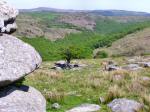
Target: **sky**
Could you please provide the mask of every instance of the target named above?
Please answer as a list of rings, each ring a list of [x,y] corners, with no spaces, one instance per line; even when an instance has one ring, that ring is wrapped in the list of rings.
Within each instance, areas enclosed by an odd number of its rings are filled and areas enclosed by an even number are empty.
[[[98,10],[96,9],[104,10],[108,9],[123,10],[135,11],[148,12],[150,13],[150,0],[5,0],[7,1],[11,4],[18,8],[19,9],[28,9],[40,7],[46,7],[62,9],[67,9],[84,10]]]

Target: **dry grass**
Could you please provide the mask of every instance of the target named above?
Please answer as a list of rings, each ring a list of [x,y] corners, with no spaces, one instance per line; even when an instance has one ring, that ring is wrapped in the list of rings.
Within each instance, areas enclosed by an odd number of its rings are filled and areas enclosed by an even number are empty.
[[[71,107],[76,106],[82,103],[86,103],[88,102],[92,103],[96,103],[99,101],[99,97],[103,97],[105,100],[104,104],[100,104],[102,105],[102,112],[104,111],[105,112],[109,110],[106,104],[116,98],[127,98],[136,100],[145,105],[143,112],[147,112],[150,108],[150,91],[149,80],[142,80],[144,76],[145,77],[150,77],[150,73],[149,69],[145,69],[140,71],[129,71],[121,70],[109,72],[105,71],[103,71],[100,64],[103,60],[78,60],[75,62],[84,63],[91,65],[86,68],[79,70],[71,71],[73,70],[61,71],[54,71],[50,69],[52,65],[53,62],[47,62],[43,63],[42,67],[31,75],[29,75],[26,79],[25,84],[31,85],[31,86],[35,87],[40,90],[47,99],[49,105],[52,103],[57,102],[62,104],[63,109],[57,112],[63,112],[67,109]],[[118,59],[120,64],[120,62],[124,63],[125,59],[121,58],[123,59]],[[49,107],[48,112],[52,111]]]
[[[109,54],[113,55],[114,56],[119,56],[117,55],[121,56],[120,55],[126,56],[141,55],[150,54],[150,28],[147,28],[143,30],[132,34],[130,34],[119,40],[113,43],[111,47],[108,50]]]

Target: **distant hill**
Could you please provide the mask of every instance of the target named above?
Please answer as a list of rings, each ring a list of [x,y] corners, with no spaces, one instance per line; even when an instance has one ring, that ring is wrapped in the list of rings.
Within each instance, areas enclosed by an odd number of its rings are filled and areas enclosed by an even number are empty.
[[[119,10],[73,10],[67,9],[69,10],[63,9],[59,9],[44,7],[37,7],[39,8],[29,9],[20,9],[20,12],[85,12],[94,14],[98,15],[107,16],[150,16],[150,13],[142,12],[131,11]]]

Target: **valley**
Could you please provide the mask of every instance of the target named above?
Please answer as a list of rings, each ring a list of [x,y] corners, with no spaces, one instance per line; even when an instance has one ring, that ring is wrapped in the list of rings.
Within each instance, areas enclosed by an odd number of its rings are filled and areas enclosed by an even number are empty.
[[[84,103],[95,104],[100,105],[101,109],[97,112],[112,112],[108,105],[112,101],[115,99],[122,98],[131,99],[138,102],[145,106],[141,109],[136,112],[150,112],[150,98],[149,94],[150,69],[146,68],[138,69],[137,63],[147,62],[147,64],[150,60],[149,54],[150,54],[149,42],[150,30],[150,16],[140,15],[129,14],[126,12],[116,12],[112,17],[112,13],[92,12],[77,12],[67,11],[35,12],[27,12],[22,12],[17,20],[19,29],[14,35],[33,46],[39,53],[42,57],[43,61],[42,66],[38,70],[34,72],[29,76],[27,76],[23,82],[23,84],[32,86],[38,89],[45,97],[47,101],[47,112],[65,112],[70,109]],[[66,59],[62,53],[62,51],[68,51],[73,53],[71,63],[87,65],[83,68],[66,70],[60,69],[56,70],[52,69],[57,61]],[[104,70],[103,62],[112,61],[116,63],[118,67],[124,67],[124,66],[133,68],[137,66],[136,70],[122,69],[111,71]],[[58,108],[52,108],[53,105],[57,107]],[[119,15],[123,13],[127,15]]]

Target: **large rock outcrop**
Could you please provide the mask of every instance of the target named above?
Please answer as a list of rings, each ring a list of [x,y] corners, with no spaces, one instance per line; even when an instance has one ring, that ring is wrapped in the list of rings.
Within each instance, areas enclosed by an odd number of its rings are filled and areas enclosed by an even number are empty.
[[[46,102],[44,98],[41,94],[41,93],[34,89],[34,88],[26,86],[17,87],[13,86],[11,86],[4,89],[5,90],[0,91],[0,112],[46,112],[45,107],[46,109]]]
[[[46,112],[46,102],[44,98],[40,92],[35,89],[31,87],[25,86],[21,86],[17,87],[15,86],[11,86],[15,84],[12,84],[12,83],[19,80],[33,71],[39,67],[42,61],[42,60],[39,54],[34,48],[20,40],[13,36],[9,35],[7,35],[13,33],[16,29],[17,28],[15,22],[16,17],[18,14],[18,10],[9,5],[5,2],[1,0],[0,1],[0,112]],[[7,85],[10,84],[9,86]]]
[[[40,55],[36,52],[34,48],[18,39],[15,37],[5,34],[2,35],[4,36],[0,36],[0,86],[4,86],[13,82],[20,79],[21,78],[33,71],[37,68],[38,68],[42,61]]]
[[[19,11],[12,6],[10,5],[6,2],[2,0],[0,0],[0,33],[5,33],[9,34],[14,32],[15,30],[16,32],[17,26],[15,22],[15,20],[17,16],[19,13]]]

